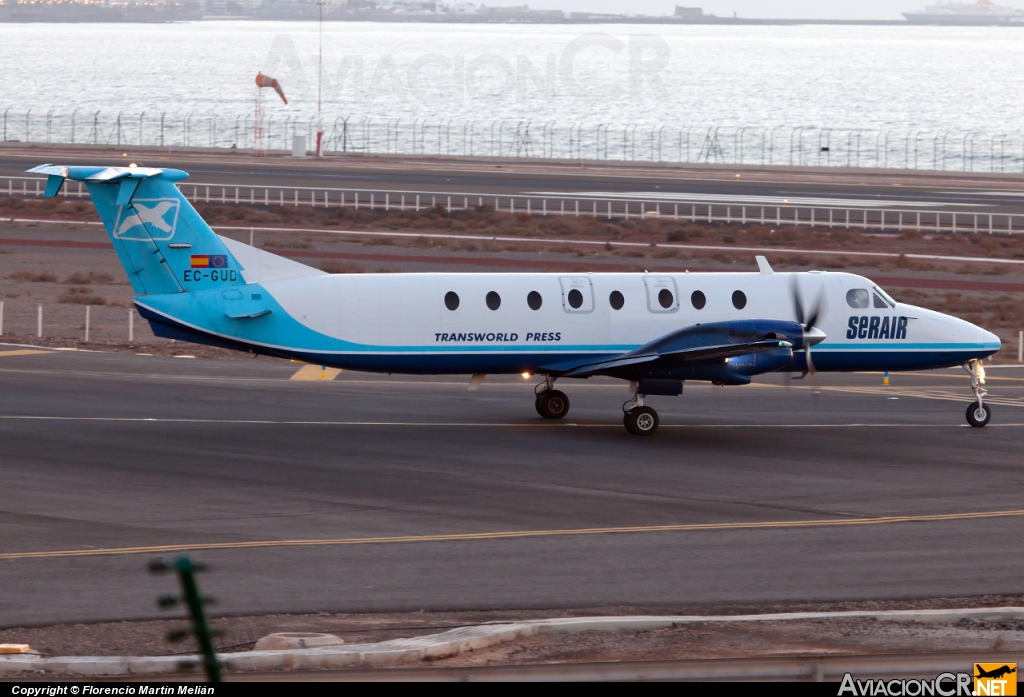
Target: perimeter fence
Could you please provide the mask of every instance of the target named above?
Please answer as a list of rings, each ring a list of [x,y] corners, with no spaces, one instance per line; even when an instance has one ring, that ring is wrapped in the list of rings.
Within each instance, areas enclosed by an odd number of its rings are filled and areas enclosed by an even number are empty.
[[[625,123],[565,123],[516,119],[463,121],[339,116],[322,120],[325,153],[343,152],[602,161],[606,160],[717,164],[843,167],[979,172],[1024,173],[1024,132],[947,131],[768,126],[742,127],[646,125]],[[67,113],[30,109],[19,113],[8,107],[2,114],[3,142],[86,144],[255,150],[256,124],[253,114],[143,112],[136,114],[77,110]],[[319,128],[316,115],[269,116],[262,120],[264,150],[291,151],[294,136],[304,136],[311,145]]]

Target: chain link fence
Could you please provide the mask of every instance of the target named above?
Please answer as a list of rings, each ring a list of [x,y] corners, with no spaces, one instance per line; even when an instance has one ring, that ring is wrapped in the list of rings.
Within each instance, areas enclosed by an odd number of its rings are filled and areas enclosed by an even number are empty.
[[[754,127],[682,126],[600,123],[566,123],[511,119],[462,121],[340,116],[323,119],[324,153],[342,152],[584,160],[604,160],[718,164],[842,167],[1012,173],[1024,172],[1024,132],[1001,133],[846,129],[811,127]],[[253,114],[136,113],[73,110],[70,114],[30,109],[21,113],[8,108],[1,113],[3,142],[150,146],[255,150],[256,123]],[[317,116],[271,116],[262,119],[265,150],[291,151],[294,137],[303,136],[311,148],[318,130]]]

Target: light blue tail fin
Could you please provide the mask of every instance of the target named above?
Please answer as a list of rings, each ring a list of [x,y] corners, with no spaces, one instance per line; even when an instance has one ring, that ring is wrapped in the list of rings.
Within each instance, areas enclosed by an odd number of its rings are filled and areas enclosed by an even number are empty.
[[[165,294],[246,284],[238,261],[177,188],[175,183],[189,175],[179,170],[138,167],[97,167],[42,165],[28,171],[49,176],[45,196],[56,196],[66,179],[84,182],[137,295]]]

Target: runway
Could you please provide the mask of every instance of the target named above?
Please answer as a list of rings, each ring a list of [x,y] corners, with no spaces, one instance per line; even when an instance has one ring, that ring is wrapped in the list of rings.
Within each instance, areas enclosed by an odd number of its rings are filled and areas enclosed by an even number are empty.
[[[787,205],[820,208],[951,210],[983,214],[1024,213],[1024,180],[1021,173],[940,172],[835,168],[740,166],[611,161],[576,163],[561,161],[385,155],[336,154],[321,160],[280,157],[256,158],[240,153],[235,154],[148,149],[90,147],[9,145],[0,150],[0,176],[21,176],[29,168],[56,159],[66,164],[118,164],[135,159],[146,165],[180,168],[190,173],[188,185],[282,186],[374,191],[403,191],[475,196],[560,197],[588,202],[611,198],[622,201],[661,201],[666,203],[766,206]]]
[[[996,368],[989,373],[994,422],[984,430],[964,426],[968,382],[954,371],[895,376],[887,389],[878,375],[821,376],[819,387],[769,378],[749,387],[721,388],[689,383],[682,398],[651,398],[664,424],[655,438],[639,439],[624,432],[618,410],[628,391],[616,381],[563,381],[573,407],[564,423],[543,422],[533,411],[531,383],[519,377],[488,377],[478,392],[467,392],[468,378],[379,376],[342,372],[334,380],[292,380],[301,365],[272,360],[209,360],[106,353],[57,352],[0,345],[0,585],[0,617],[4,626],[160,616],[155,603],[169,579],[146,574],[148,560],[185,551],[211,566],[201,581],[218,614],[377,610],[629,607],[665,608],[706,604],[881,599],[1019,593],[1024,562],[1011,551],[1024,530],[1024,502],[1019,447],[1024,426],[1024,368]]]

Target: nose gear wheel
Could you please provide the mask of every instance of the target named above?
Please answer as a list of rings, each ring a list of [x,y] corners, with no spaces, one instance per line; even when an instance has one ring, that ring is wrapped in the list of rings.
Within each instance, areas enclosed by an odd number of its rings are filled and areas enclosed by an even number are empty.
[[[985,371],[981,361],[975,359],[962,366],[971,376],[971,388],[977,400],[967,407],[966,418],[970,426],[978,428],[985,426],[991,420],[991,407],[983,402],[987,392],[983,386],[985,382]]]
[[[979,401],[968,405],[966,412],[966,419],[971,426],[979,428],[984,426],[991,420],[991,405],[984,404]]]

